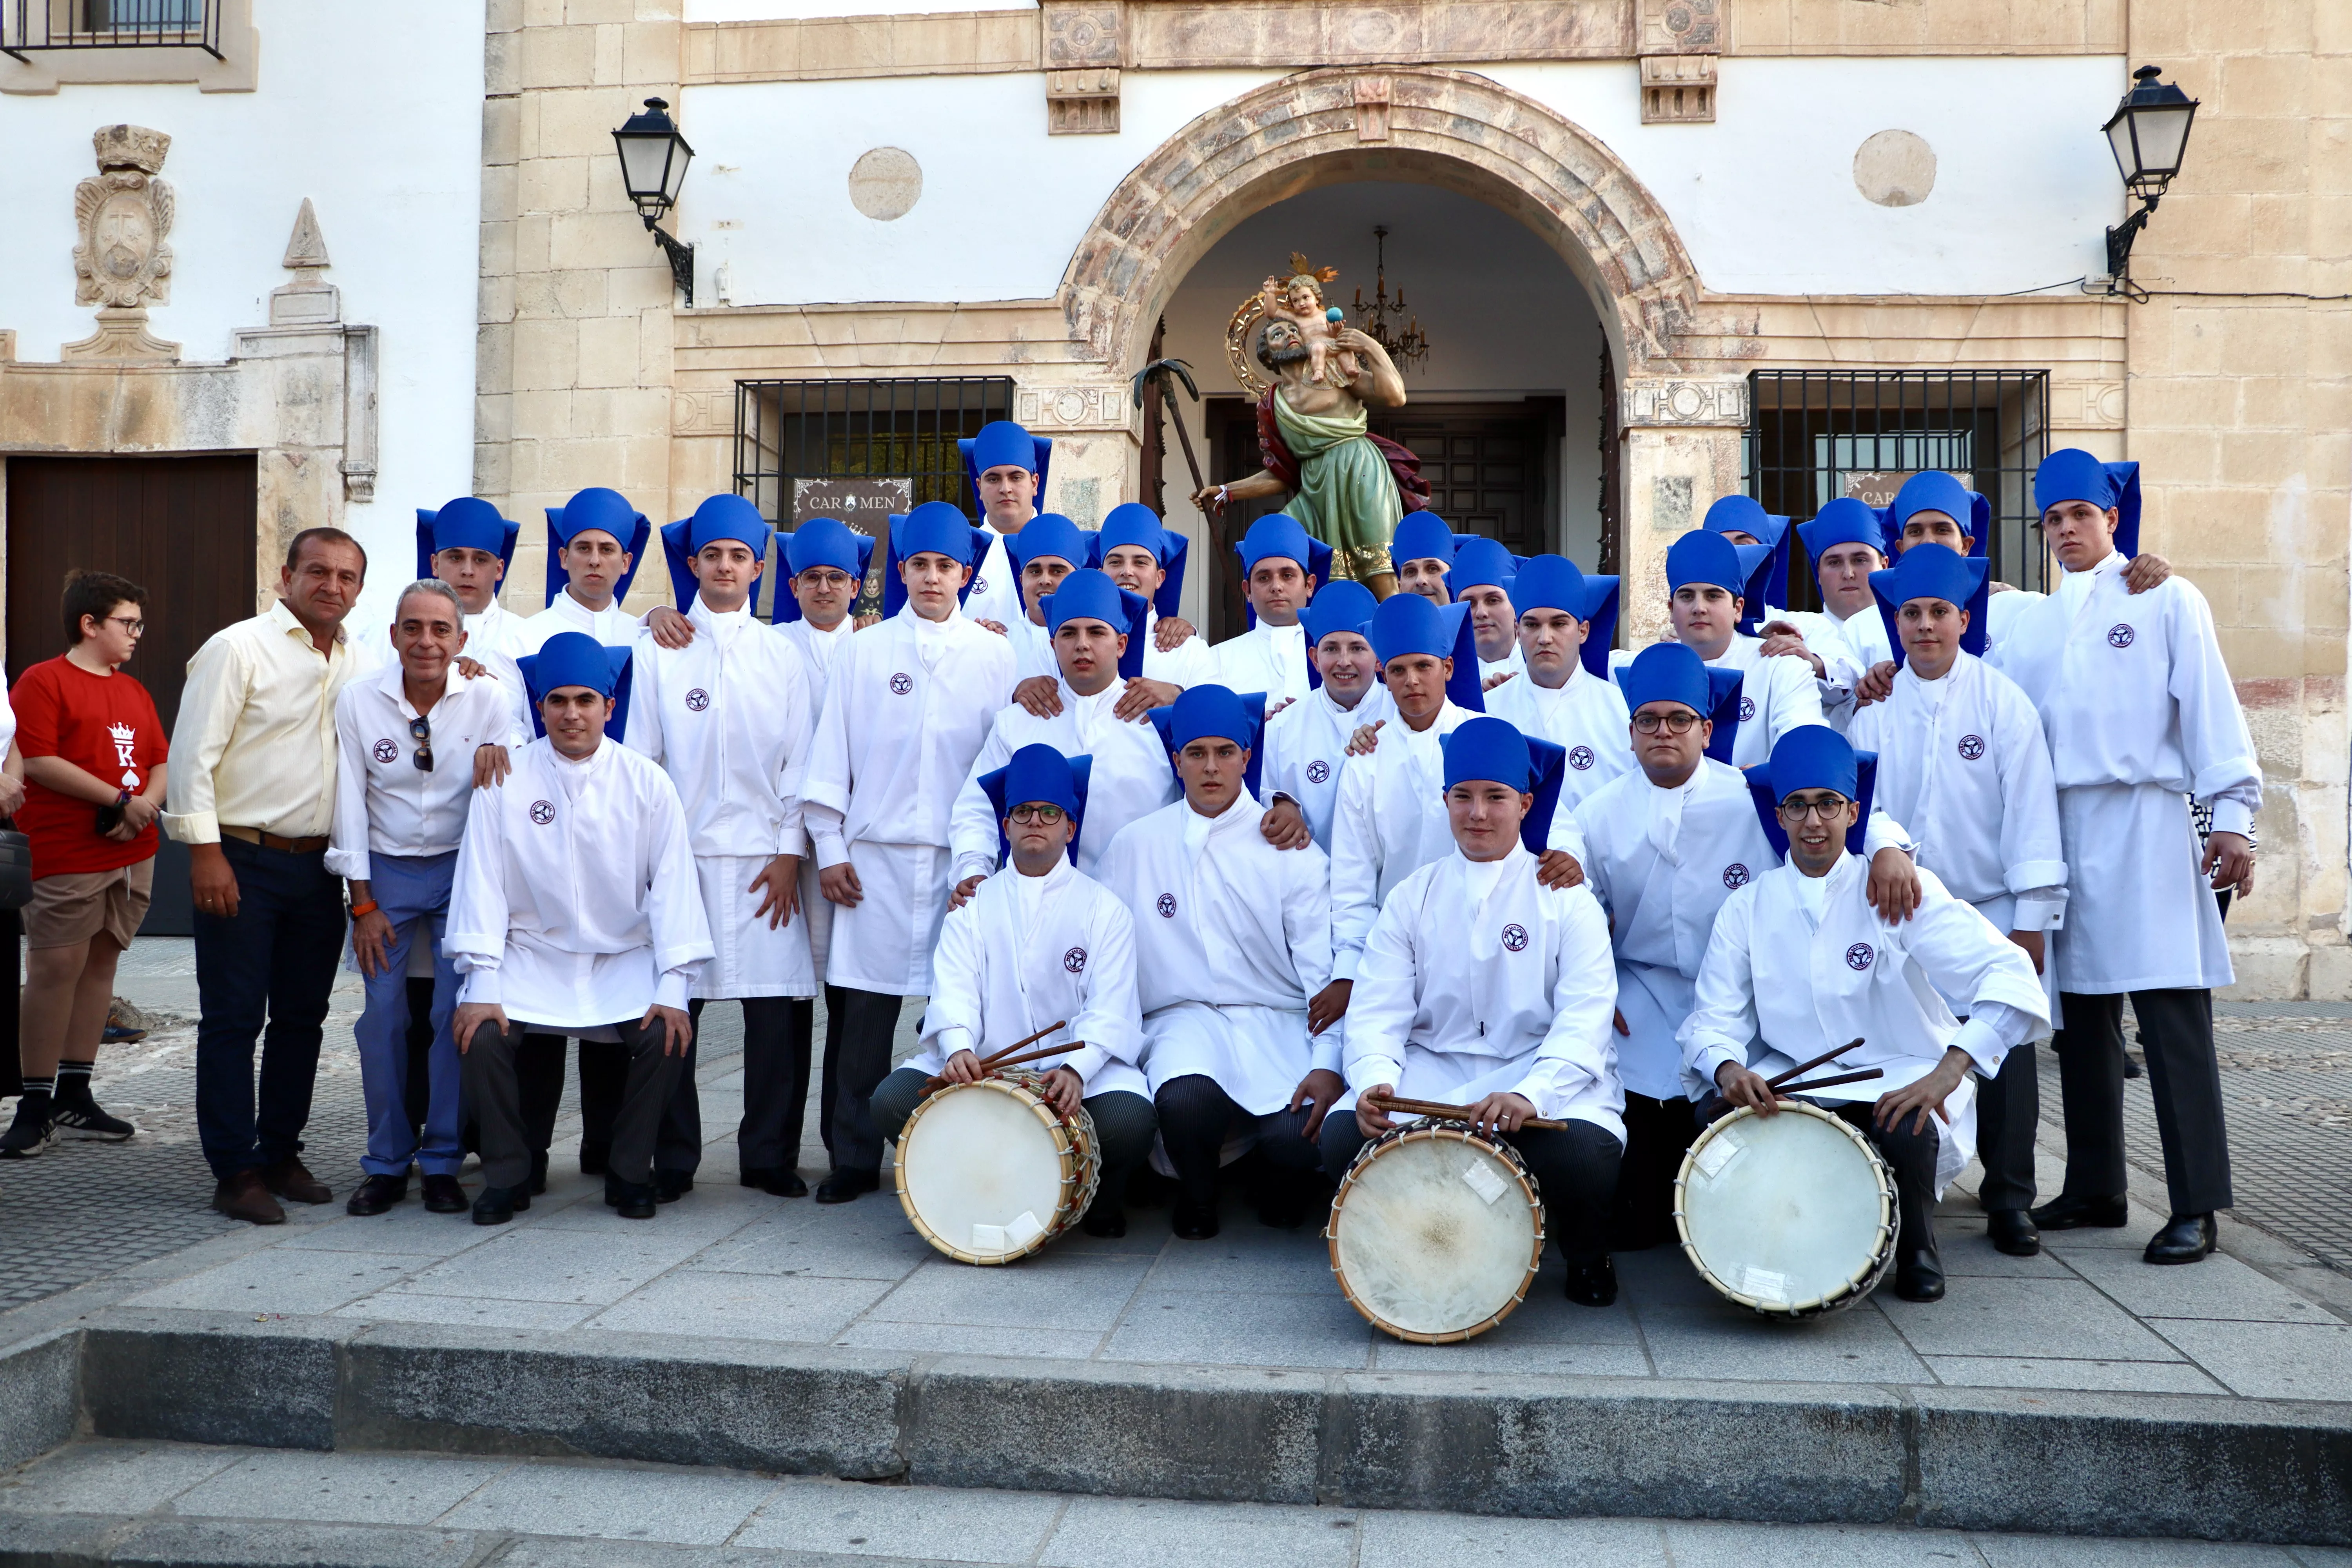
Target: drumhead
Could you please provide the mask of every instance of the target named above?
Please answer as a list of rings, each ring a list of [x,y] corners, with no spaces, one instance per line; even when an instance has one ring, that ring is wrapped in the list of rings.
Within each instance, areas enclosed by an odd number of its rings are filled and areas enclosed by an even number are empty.
[[[1852,1303],[1874,1286],[1892,1254],[1895,1219],[1893,1184],[1885,1165],[1861,1134],[1823,1110],[1790,1101],[1769,1119],[1744,1109],[1715,1123],[1693,1144],[1677,1180],[1677,1222],[1687,1253],[1713,1285],[1736,1302],[1769,1315],[1803,1315]]]
[[[933,1245],[969,1262],[1003,1262],[1034,1250],[1053,1229],[1065,1192],[1065,1136],[1033,1095],[1000,1079],[942,1088],[923,1102],[908,1122],[898,1150],[898,1179],[903,1207]]]
[[[1402,1338],[1423,1341],[1463,1340],[1491,1327],[1517,1307],[1535,1274],[1544,1240],[1539,1207],[1531,1180],[1517,1161],[1461,1128],[1413,1128],[1401,1137],[1369,1143],[1349,1173],[1334,1207],[1328,1236],[1334,1271],[1352,1303],[1375,1325]]]

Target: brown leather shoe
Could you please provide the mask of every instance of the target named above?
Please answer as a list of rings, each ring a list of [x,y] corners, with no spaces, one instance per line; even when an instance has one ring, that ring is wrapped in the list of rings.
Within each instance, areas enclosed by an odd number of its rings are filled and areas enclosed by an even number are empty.
[[[250,1168],[217,1184],[211,1207],[228,1217],[256,1225],[274,1225],[285,1223],[285,1212],[268,1189],[261,1171]]]
[[[262,1170],[261,1175],[269,1191],[282,1198],[311,1205],[323,1205],[331,1201],[332,1194],[330,1188],[307,1171],[298,1157],[289,1156]]]

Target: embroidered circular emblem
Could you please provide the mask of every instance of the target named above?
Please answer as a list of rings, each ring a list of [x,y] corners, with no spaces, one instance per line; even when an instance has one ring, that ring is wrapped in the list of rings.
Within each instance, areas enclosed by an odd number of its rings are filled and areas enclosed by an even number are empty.
[[[1857,972],[1867,970],[1874,959],[1874,950],[1870,944],[1858,942],[1849,947],[1844,955],[1849,967]]]
[[[988,584],[986,579],[982,576],[975,575],[970,585],[970,591],[971,595],[984,595],[988,590]]]
[[[1750,870],[1742,863],[1732,863],[1725,868],[1720,878],[1727,889],[1737,889],[1748,884],[1751,878]]]
[[[1528,934],[1523,926],[1514,923],[1504,927],[1500,938],[1503,947],[1513,953],[1523,951],[1528,945]]]
[[[1982,737],[1973,734],[1966,734],[1958,742],[1958,753],[1965,760],[1972,762],[1982,759],[1987,746]]]
[[[703,689],[697,688],[689,690],[685,697],[685,704],[690,711],[700,712],[708,709],[710,700],[709,693]]]
[[[1580,745],[1568,752],[1567,760],[1570,766],[1579,771],[1588,771],[1594,765],[1595,756],[1591,748]]]
[[[892,675],[889,680],[889,689],[895,694],[904,696],[911,692],[913,683],[910,677],[904,673],[897,673]]]
[[[1328,782],[1332,772],[1328,762],[1317,760],[1308,763],[1306,772],[1306,777],[1310,784],[1319,784]]]
[[[1173,919],[1176,913],[1177,903],[1172,894],[1163,893],[1158,897],[1155,906],[1158,913],[1164,919]]]
[[[2106,640],[2111,647],[2120,649],[2130,647],[2136,637],[2136,628],[2128,623],[2119,623],[2110,628],[2106,634]]]
[[[1087,960],[1087,951],[1082,947],[1073,947],[1066,952],[1062,961],[1066,971],[1074,974],[1082,973],[1085,970]]]
[[[1738,705],[1737,717],[1738,721],[1743,722],[1753,721],[1756,710],[1752,699],[1743,696]]]
[[[555,816],[555,805],[550,801],[542,799],[533,803],[530,808],[530,818],[536,824],[543,826],[552,823]]]
[[[377,762],[389,764],[398,757],[398,746],[391,739],[381,739],[373,746],[373,754]]]

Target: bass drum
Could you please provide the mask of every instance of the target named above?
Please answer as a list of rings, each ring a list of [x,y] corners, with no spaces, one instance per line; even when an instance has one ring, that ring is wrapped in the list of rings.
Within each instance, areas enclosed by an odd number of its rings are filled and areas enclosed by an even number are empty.
[[[1045,1098],[1041,1075],[1013,1072],[935,1090],[919,1104],[901,1131],[895,1173],[902,1207],[919,1236],[948,1257],[974,1265],[999,1265],[1027,1256],[1077,1224],[1095,1197],[1100,1176],[1099,1146],[1092,1117],[1082,1105],[1071,1119],[1063,1119]]]
[[[1373,1325],[1403,1341],[1429,1343],[1465,1341],[1496,1326],[1519,1306],[1536,1276],[1545,1243],[1544,1215],[1537,1183],[1515,1150],[1461,1121],[1424,1121],[1391,1131],[1363,1144],[1339,1188],[1326,1233],[1333,1271],[1348,1300]]]
[[[1784,1101],[1770,1118],[1743,1106],[1711,1125],[1693,1142],[1675,1184],[1675,1219],[1685,1250],[1702,1277],[1728,1300],[1766,1318],[1790,1321],[1842,1310],[1863,1299],[1881,1281],[1893,1259],[1898,1211],[1893,1173],[1862,1132],[1824,1110],[1802,1101]]]

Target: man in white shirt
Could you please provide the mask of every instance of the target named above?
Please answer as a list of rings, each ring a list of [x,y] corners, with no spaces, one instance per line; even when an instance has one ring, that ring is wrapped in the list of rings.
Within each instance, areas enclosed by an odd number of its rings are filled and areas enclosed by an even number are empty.
[[[1474,537],[1461,542],[1447,579],[1449,602],[1467,605],[1482,689],[1525,670],[1517,636],[1517,618],[1509,591],[1518,565],[1508,551],[1492,538]]]
[[[1034,437],[1015,421],[1001,420],[984,425],[976,436],[958,440],[966,472],[984,516],[981,531],[988,538],[983,551],[976,554],[963,613],[978,623],[998,632],[1007,632],[1022,619],[1024,611],[1015,565],[1006,545],[1044,511],[1052,443],[1049,437]]]
[[[343,623],[363,589],[366,556],[349,533],[324,527],[301,531],[290,543],[272,609],[213,634],[191,659],[171,747],[163,827],[189,847],[199,999],[196,1110],[200,1143],[216,1181],[213,1207],[253,1225],[284,1222],[278,1197],[323,1205],[332,1194],[299,1160],[345,921],[342,891],[323,862],[334,816],[337,773],[336,699],[367,664]],[[263,1059],[257,1084],[253,1056],[258,1042]]]
[[[494,679],[467,680],[454,666],[467,639],[462,599],[447,584],[425,578],[405,590],[396,603],[390,639],[398,661],[344,685],[335,703],[338,752],[334,816],[325,866],[350,884],[353,955],[363,977],[366,1001],[354,1030],[368,1120],[362,1184],[346,1203],[352,1215],[376,1215],[405,1198],[411,1161],[422,1167],[424,1205],[432,1213],[458,1213],[467,1207],[457,1179],[463,1162],[458,1051],[448,1026],[458,984],[450,958],[439,950],[480,746],[504,747],[511,721],[506,693]],[[412,1105],[410,955],[420,948],[427,955],[427,1047],[425,1104]]]
[[[1889,700],[1856,712],[1848,735],[1856,749],[1877,752],[1876,802],[1907,826],[1916,841],[1918,863],[2027,952],[2038,974],[2045,970],[2044,935],[2063,924],[2067,879],[2051,762],[2039,715],[2022,691],[1967,648],[1971,603],[1979,605],[1989,563],[1929,542],[1906,549],[1896,568],[1874,574],[1871,585],[1896,621],[1903,662]],[[1979,1194],[1993,1245],[2005,1253],[2032,1257],[2041,1247],[2029,1214],[2035,1193],[2033,1157],[2040,1097],[2031,1041],[2014,1048],[1980,1091],[1978,1145],[1985,1173]]]
[[[1569,1299],[1596,1308],[1613,1302],[1617,1287],[1606,1234],[1623,1144],[1622,1094],[1611,1046],[1612,973],[1605,916],[1586,889],[1548,888],[1538,877],[1536,851],[1549,839],[1531,748],[1505,721],[1475,716],[1446,739],[1442,788],[1455,851],[1420,868],[1395,889],[1365,942],[1358,990],[1346,1024],[1345,1094],[1324,1121],[1321,1141],[1326,1170],[1345,1173],[1366,1142],[1395,1124],[1383,1107],[1389,1096],[1470,1105],[1470,1119],[1517,1150],[1538,1177],[1548,1232],[1567,1262]],[[1559,1129],[1525,1128],[1529,1117],[1563,1120]]]
[[[462,496],[436,510],[417,509],[418,579],[438,579],[452,588],[465,610],[466,657],[493,670],[503,683],[518,684],[510,662],[520,650],[521,616],[503,607],[497,595],[510,564],[521,525],[503,518],[489,502]],[[388,628],[370,628],[361,638],[379,666],[397,661]],[[528,736],[527,703],[518,695],[511,702],[521,735]]]
[[[2041,1229],[2125,1225],[2127,1216],[2121,1103],[2123,994],[2130,994],[2158,1110],[2171,1217],[2146,1248],[2150,1263],[2193,1263],[2216,1246],[2215,1210],[2231,1204],[2228,1153],[2211,1026],[2210,991],[2233,976],[2213,891],[2250,889],[2254,867],[2251,837],[2262,794],[2262,772],[2203,595],[2180,577],[2136,596],[2126,581],[2125,563],[2138,544],[2137,465],[2107,465],[2074,448],[2046,458],[2035,477],[2044,535],[2064,574],[2055,592],[2020,615],[1993,649],[1992,665],[2015,681],[2039,710],[2052,753],[2070,894],[2053,959],[2062,1028],[2058,1037],[2069,1163],[2062,1195],[2032,1212]],[[2213,828],[2200,855],[2189,812],[2190,797],[2211,809]]]
[[[1130,501],[1113,508],[1105,519],[1097,544],[1101,568],[1121,587],[1146,596],[1152,607],[1141,672],[1143,679],[1157,688],[1150,705],[1166,706],[1184,689],[1214,679],[1215,659],[1209,644],[1179,615],[1190,544],[1184,534],[1166,528],[1158,515],[1143,504]]]
[[[538,1128],[526,1120],[515,1058],[527,1033],[614,1034],[628,1059],[622,1101],[614,1120],[604,1200],[625,1218],[652,1218],[656,1207],[651,1168],[661,1116],[693,1034],[686,1006],[696,974],[713,954],[683,808],[667,774],[613,734],[628,658],[583,633],[558,633],[523,665],[547,733],[523,749],[505,784],[475,791],[457,864],[445,944],[464,981],[452,1028],[462,1053],[465,1096],[478,1121],[485,1187],[474,1203],[475,1224],[500,1225],[529,1205]]]
[[[1790,517],[1766,513],[1760,502],[1745,494],[1734,493],[1716,500],[1702,519],[1701,530],[1722,537],[1737,547],[1763,549],[1765,556],[1741,558],[1751,574],[1745,595],[1743,629],[1752,633],[1763,619],[1780,613],[1770,603],[1773,596],[1787,598]]]
[[[1321,581],[1327,581],[1332,547],[1310,539],[1304,528],[1287,514],[1273,513],[1257,519],[1235,548],[1244,563],[1245,594],[1254,623],[1250,629],[1216,645],[1216,683],[1236,691],[1265,693],[1269,705],[1301,699],[1310,690],[1304,631],[1298,618]]]
[[[1824,608],[1817,612],[1778,612],[1763,629],[1769,644],[1788,635],[1800,638],[1815,674],[1826,721],[1843,733],[1854,714],[1857,688],[1867,669],[1891,658],[1890,646],[1870,589],[1870,574],[1885,567],[1885,534],[1877,512],[1862,501],[1849,497],[1830,500],[1814,519],[1795,529],[1812,563]]]
[[[1010,874],[989,878],[973,898],[946,917],[935,962],[936,984],[924,1011],[920,1052],[874,1089],[871,1112],[880,1133],[895,1142],[934,1077],[961,1084],[982,1078],[982,1060],[1062,1020],[1052,1045],[1066,1045],[1066,1053],[1025,1065],[1045,1077],[1044,1093],[1058,1113],[1072,1118],[1082,1105],[1094,1121],[1102,1163],[1099,1186],[1080,1225],[1089,1236],[1114,1237],[1125,1235],[1124,1194],[1129,1176],[1150,1153],[1157,1124],[1137,1062],[1139,1053],[1133,923],[1121,900],[1072,865],[1092,801],[1084,783],[1086,758],[1067,758],[1046,744],[1022,747],[983,786],[1006,840]]]
[[[625,647],[634,643],[640,623],[619,607],[642,563],[652,529],[648,519],[614,490],[593,486],[575,493],[564,506],[545,508],[549,533],[546,580],[546,610],[522,623],[517,631],[516,656],[538,651],[551,637],[563,631],[585,632],[608,647]]]
[[[1546,554],[1533,557],[1518,569],[1510,586],[1510,604],[1516,611],[1521,671],[1486,692],[1486,710],[1512,723],[1524,735],[1546,740],[1567,752],[1561,809],[1568,812],[1603,785],[1634,768],[1626,701],[1609,678],[1608,660],[1616,616],[1617,577],[1587,575],[1564,556]]]
[[[933,501],[894,523],[889,544],[904,604],[889,619],[849,639],[835,659],[802,791],[803,816],[820,868],[822,895],[836,906],[825,977],[829,988],[823,1121],[832,1168],[815,1194],[820,1203],[845,1202],[878,1187],[882,1141],[867,1102],[889,1068],[891,1043],[903,998],[931,994],[931,957],[952,889],[950,826],[952,802],[1014,684],[1014,654],[1004,637],[982,628],[961,613],[961,594],[970,584],[976,531],[952,505]]]
[[[1762,545],[1735,545],[1720,533],[1697,529],[1680,537],[1667,552],[1666,574],[1675,640],[1693,647],[1709,667],[1738,670],[1742,674],[1733,763],[1744,767],[1763,762],[1780,737],[1796,727],[1824,722],[1815,678],[1808,659],[1765,655],[1763,641],[1737,629],[1748,614],[1748,589],[1769,558]],[[1620,653],[1612,663],[1630,663],[1631,654]]]
[[[1282,851],[1261,832],[1248,773],[1264,730],[1243,698],[1213,684],[1192,689],[1159,716],[1184,798],[1121,831],[1101,865],[1100,879],[1125,904],[1136,926],[1145,1066],[1164,1144],[1181,1187],[1172,1221],[1178,1237],[1202,1240],[1218,1233],[1216,1190],[1221,1157],[1236,1130],[1249,1133],[1266,1167],[1257,1194],[1261,1221],[1284,1229],[1298,1225],[1310,1205],[1322,1118],[1340,1092],[1339,1016],[1343,999],[1329,989],[1330,931],[1327,868],[1320,850]]]
[[[782,1197],[806,1194],[796,1169],[811,1064],[809,1035],[792,1037],[792,1008],[811,1004],[818,987],[798,906],[800,864],[806,848],[796,787],[814,725],[799,647],[756,619],[755,598],[772,531],[749,500],[727,493],[709,498],[686,521],[663,529],[663,542],[676,593],[697,635],[686,647],[671,649],[643,637],[635,651],[627,744],[662,766],[678,790],[715,956],[698,975],[688,1010],[698,1035],[707,1001],[738,999],[743,1010],[743,1110],[737,1132],[740,1183]],[[689,1189],[703,1150],[694,1047],[690,1043],[664,1116],[653,1169],[658,1200],[670,1201]]]
[[[1406,514],[1399,522],[1391,541],[1391,556],[1395,566],[1398,590],[1420,595],[1442,607],[1454,602],[1446,579],[1454,563],[1456,549],[1463,541],[1436,512],[1425,510]]]
[[[1271,840],[1286,848],[1309,841],[1328,853],[1332,821],[1352,735],[1360,728],[1395,715],[1394,703],[1378,679],[1379,666],[1366,631],[1378,606],[1370,590],[1356,582],[1342,580],[1323,585],[1300,617],[1309,644],[1311,690],[1306,698],[1282,707],[1265,724],[1260,768],[1268,803],[1267,831]]]
[[[1936,1200],[1974,1153],[1973,1073],[1994,1078],[2008,1050],[2048,1028],[2048,1002],[2026,954],[1925,869],[1918,873],[1923,897],[1911,920],[1889,924],[1870,904],[1859,847],[1869,785],[1853,747],[1825,724],[1785,735],[1752,778],[1759,786],[1756,808],[1769,836],[1785,842],[1787,861],[1731,894],[1717,915],[1697,982],[1696,1007],[1680,1034],[1690,1084],[1714,1086],[1703,1119],[1742,1105],[1770,1116],[1780,1101],[1766,1079],[1853,1039],[1821,1073],[1877,1069],[1881,1078],[1825,1088],[1807,1097],[1863,1131],[1894,1170],[1900,1215],[1895,1251],[1895,1292],[1905,1300],[1936,1301],[1946,1290],[1932,1226]],[[1961,998],[1969,1017],[1958,1021],[1945,998]]]
[[[1066,516],[1046,512],[1034,519],[1022,531],[1003,542],[1019,585],[1021,611],[1004,630],[1016,654],[1016,673],[1023,683],[1039,682],[1050,690],[1055,668],[1050,637],[1045,628],[1042,602],[1069,573],[1087,564],[1095,550],[1094,540]]]
[[[1129,824],[1170,804],[1179,793],[1149,715],[1129,721],[1117,716],[1126,673],[1139,664],[1146,603],[1091,568],[1067,574],[1042,602],[1050,647],[1058,663],[1054,716],[1041,719],[1016,700],[999,711],[955,801],[950,824],[956,906],[969,899],[981,880],[997,871],[1001,848],[1000,818],[982,783],[1030,744],[1046,744],[1062,755],[1092,757],[1087,787],[1088,824],[1076,863],[1089,876],[1114,837]],[[1045,525],[1042,518],[1023,538]]]

